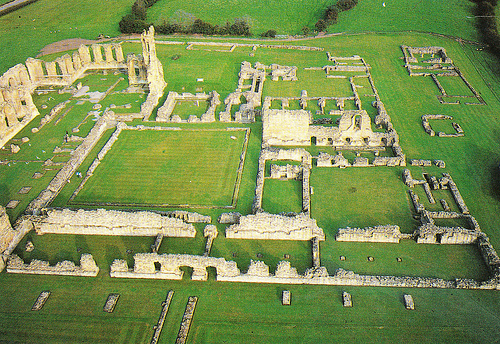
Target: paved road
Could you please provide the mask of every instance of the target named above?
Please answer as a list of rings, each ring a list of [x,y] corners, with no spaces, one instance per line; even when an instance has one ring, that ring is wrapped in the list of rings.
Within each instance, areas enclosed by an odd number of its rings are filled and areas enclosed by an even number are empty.
[[[19,5],[19,8],[32,2],[37,1],[35,0],[15,0],[13,1],[8,3],[1,6],[0,7],[0,15],[14,7],[18,7]]]

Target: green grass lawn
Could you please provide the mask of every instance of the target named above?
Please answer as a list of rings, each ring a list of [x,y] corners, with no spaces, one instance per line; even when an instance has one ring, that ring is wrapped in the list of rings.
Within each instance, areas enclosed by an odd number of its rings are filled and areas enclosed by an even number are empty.
[[[124,130],[94,174],[74,200],[75,203],[92,203],[102,204],[106,203],[148,205],[178,205],[220,207],[231,206],[245,131],[136,131]]]

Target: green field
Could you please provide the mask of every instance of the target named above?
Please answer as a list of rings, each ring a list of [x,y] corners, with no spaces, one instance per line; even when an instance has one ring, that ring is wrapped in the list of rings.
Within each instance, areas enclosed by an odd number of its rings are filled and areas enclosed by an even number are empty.
[[[154,237],[130,237],[28,234],[14,251],[26,262],[39,258],[54,264],[65,259],[78,263],[81,253],[91,253],[101,270],[97,278],[0,274],[0,343],[149,343],[167,292],[176,291],[159,343],[174,343],[188,296],[199,296],[188,343],[495,343],[500,341],[500,293],[493,291],[447,289],[296,285],[215,282],[215,269],[209,268],[209,282],[189,281],[191,269],[184,267],[183,281],[109,278],[109,265],[116,259],[125,259],[132,268],[134,253],[149,252]],[[407,166],[417,180],[426,172],[439,178],[444,171],[451,174],[470,210],[496,249],[500,251],[500,141],[500,77],[497,61],[479,46],[436,34],[479,40],[471,13],[474,3],[469,0],[400,2],[361,0],[354,9],[340,14],[338,23],[328,29],[342,35],[271,44],[309,45],[325,51],[238,47],[232,53],[201,46],[189,51],[185,45],[156,45],[167,83],[160,106],[170,91],[195,93],[216,90],[223,100],[236,89],[241,61],[297,66],[298,82],[265,80],[263,96],[299,96],[304,88],[312,96],[351,96],[349,79],[327,79],[323,71],[308,71],[303,68],[327,66],[326,51],[335,56],[361,55],[368,64],[375,85],[398,134],[406,159],[444,159],[447,168]],[[79,194],[70,202],[70,198],[83,179],[73,175],[51,207],[100,208],[159,211],[185,209],[174,205],[196,205],[192,210],[211,217],[219,232],[210,255],[235,261],[243,273],[253,260],[263,260],[273,274],[279,261],[286,260],[302,274],[311,266],[311,242],[303,241],[226,239],[225,226],[215,221],[222,212],[236,211],[244,215],[251,213],[261,144],[262,123],[259,116],[256,123],[165,124],[135,120],[126,125],[179,127],[183,130],[124,130]],[[338,267],[361,274],[434,277],[450,280],[457,278],[488,279],[489,272],[476,245],[421,245],[409,239],[397,244],[335,242],[338,228],[396,224],[405,233],[412,233],[419,224],[401,176],[403,167],[381,167],[340,169],[316,167],[314,159],[311,174],[311,215],[325,232],[326,240],[320,243],[321,264],[333,275]],[[21,216],[27,206],[48,184],[79,143],[63,141],[65,133],[86,137],[98,116],[88,116],[94,104],[54,90],[33,97],[40,114],[0,151],[0,203],[4,206],[11,200],[21,201],[16,208],[7,210],[11,223]],[[94,38],[101,33],[117,37],[119,18],[130,11],[131,1],[117,0],[113,2],[41,0],[0,18],[0,72],[35,55],[44,45],[66,38]],[[272,3],[212,0],[208,2],[161,0],[148,10],[148,21],[172,20],[182,10],[217,25],[239,17],[251,21],[253,34],[276,28],[279,34],[298,34],[304,25],[311,27],[333,1],[306,2],[301,0]],[[410,77],[404,66],[402,46],[442,46],[485,101],[485,105],[464,105],[441,104],[436,96],[441,93],[430,77]],[[302,181],[265,179],[262,208],[273,213],[302,210]],[[165,238],[158,253],[204,254],[203,224],[195,224],[196,238]],[[111,93],[100,102],[104,109],[116,104],[115,113],[137,113],[147,94]],[[79,80],[93,92],[104,92],[123,76],[113,91],[122,92],[128,85],[126,74],[88,75]],[[422,128],[421,116],[425,114],[453,115],[452,121],[430,121],[435,131],[454,133],[451,122],[460,123],[466,136],[455,138],[430,137]],[[428,211],[443,210],[438,199],[445,199],[454,211],[458,210],[448,189],[433,192],[438,204],[430,204],[421,186],[413,188]],[[232,200],[245,132],[227,127],[251,128],[237,201]],[[449,95],[472,95],[460,79],[443,77],[439,79]],[[364,107],[373,118],[376,113],[366,79],[355,78]],[[56,103],[71,100],[61,114],[35,134],[31,132]],[[83,176],[114,131],[107,130],[78,170]],[[261,40],[168,36],[156,40],[257,42]],[[206,108],[184,103],[175,108],[183,118],[201,114]],[[40,292],[46,290],[53,292],[42,311],[29,311]],[[113,314],[101,311],[109,293],[121,294]],[[140,42],[123,42],[124,53],[141,53]],[[352,293],[354,308],[342,308],[342,291]],[[286,289],[292,292],[292,306],[281,306],[281,292]],[[413,295],[416,311],[405,310],[402,295]],[[333,148],[305,147],[315,157],[320,152],[336,154]],[[459,220],[438,221],[443,226],[463,225]],[[19,153],[11,154],[10,142],[20,146]],[[29,239],[36,248],[30,253],[24,248]],[[307,108],[314,113],[320,108],[311,101]],[[352,162],[356,151],[342,152]],[[374,159],[373,152],[361,152],[360,156]],[[25,185],[33,188],[26,194],[18,193]],[[63,53],[43,57],[49,62]],[[290,101],[290,109],[299,108],[299,103]],[[281,108],[281,102],[274,101],[271,108]],[[380,156],[393,156],[389,149]],[[337,109],[333,101],[326,109]],[[220,209],[233,203],[234,209]],[[55,164],[43,165],[48,158]],[[345,108],[355,108],[354,101]]]
[[[233,205],[233,197],[245,135],[245,131],[193,131],[189,130],[175,131],[146,131],[126,130],[120,134],[119,138],[96,171],[71,203],[76,204],[97,204],[105,205],[109,203],[116,205],[176,206],[183,205],[190,207],[225,207]]]

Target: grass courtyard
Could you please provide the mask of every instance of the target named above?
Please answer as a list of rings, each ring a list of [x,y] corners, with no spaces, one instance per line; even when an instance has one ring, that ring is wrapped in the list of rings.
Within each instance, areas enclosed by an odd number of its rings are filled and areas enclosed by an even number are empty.
[[[184,130],[156,131],[124,130],[93,175],[73,200],[74,204],[86,204],[143,205],[194,207],[227,207],[233,204],[233,195],[237,180],[239,163],[246,131],[232,131]]]

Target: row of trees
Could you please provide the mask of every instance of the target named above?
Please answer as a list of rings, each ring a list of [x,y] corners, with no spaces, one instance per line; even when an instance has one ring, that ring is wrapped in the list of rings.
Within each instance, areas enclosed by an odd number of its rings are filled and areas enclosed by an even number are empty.
[[[222,35],[245,36],[251,36],[250,26],[244,19],[236,18],[233,23],[228,22],[224,25],[220,26],[211,24],[196,18],[192,24],[187,26],[176,23],[170,23],[165,21],[161,24],[155,25],[155,31],[161,34],[167,34],[180,33],[193,34],[216,35]]]
[[[232,23],[228,22],[224,25],[220,26],[205,22],[200,19],[192,18],[188,24],[171,23],[164,21],[160,24],[155,25],[155,31],[161,34],[183,33],[192,34],[217,35],[251,36],[250,27],[248,23],[243,19],[237,19]],[[136,0],[132,6],[131,13],[124,16],[119,23],[120,32],[125,33],[141,33],[152,24],[147,22],[147,9],[156,3],[159,0]]]
[[[482,37],[482,40],[489,46],[491,51],[500,58],[500,37],[497,26],[496,22],[495,13],[495,7],[498,1],[496,0],[475,0],[477,5],[476,9],[476,15],[478,18],[479,29]]]
[[[324,13],[323,18],[318,20],[315,25],[316,30],[323,31],[329,26],[336,23],[340,12],[349,10],[356,6],[359,0],[338,0],[336,3],[327,7]]]

